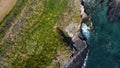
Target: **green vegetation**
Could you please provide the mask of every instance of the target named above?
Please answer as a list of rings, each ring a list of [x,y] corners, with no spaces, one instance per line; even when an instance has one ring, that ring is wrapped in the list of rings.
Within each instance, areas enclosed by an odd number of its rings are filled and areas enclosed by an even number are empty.
[[[61,52],[64,52],[64,54],[69,54],[69,52],[66,46],[64,46],[65,44],[61,42],[59,34],[57,32],[54,27],[56,23],[59,19],[61,15],[67,7],[67,0],[31,0],[27,3],[28,2],[26,1],[23,3],[27,4],[27,7],[25,11],[26,17],[23,17],[25,22],[25,24],[21,31],[19,32],[20,33],[15,35],[17,36],[10,38],[8,38],[5,43],[1,45],[0,54],[4,57],[3,60],[2,62],[1,60],[2,65],[6,67],[17,68],[47,68],[51,63],[53,59],[61,54]],[[14,18],[18,14],[21,12],[17,13],[16,12],[14,8],[10,14],[15,16],[10,17],[10,18]],[[11,14],[11,13],[15,13],[16,14]],[[20,1],[22,0],[17,0]],[[9,16],[7,17],[9,18]],[[5,20],[7,20],[6,18]],[[19,2],[18,3],[19,5]]]
[[[92,32],[93,28],[91,20],[87,20],[85,21],[84,21],[90,29]]]

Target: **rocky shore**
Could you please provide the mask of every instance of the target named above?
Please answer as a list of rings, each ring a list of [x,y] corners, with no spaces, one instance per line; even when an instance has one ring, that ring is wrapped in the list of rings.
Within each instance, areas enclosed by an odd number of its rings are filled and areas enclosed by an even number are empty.
[[[87,40],[83,35],[81,27],[82,25],[80,24],[84,23],[88,23],[89,18],[85,12],[84,7],[81,3],[83,2],[79,0],[75,0],[71,2],[75,3],[71,6],[75,6],[70,8],[76,13],[71,12],[69,13],[65,12],[62,17],[64,18],[58,22],[57,27],[58,25],[58,31],[61,36],[62,40],[68,45],[71,51],[71,55],[68,61],[66,62],[68,63],[63,64],[65,65],[60,68],[64,68],[62,67],[67,68],[82,68],[82,67],[84,63],[84,61],[88,52],[88,45],[86,41]],[[70,19],[68,20],[68,16],[66,17],[67,14],[69,14],[69,18],[72,18]],[[72,14],[75,15],[79,15],[77,16],[71,16]],[[66,20],[63,20],[65,19],[66,19]],[[72,20],[73,19],[75,20]]]
[[[72,53],[73,51],[70,61],[69,60],[68,64],[66,64],[65,68],[82,68],[84,61],[84,60],[86,57],[88,50],[88,46],[86,41],[81,37],[79,36],[81,36],[79,32],[77,35],[76,33],[76,35],[72,41],[74,42],[73,47]],[[81,38],[82,38],[82,39],[81,40]]]
[[[115,19],[115,17],[118,17],[116,15],[118,14],[118,10],[120,10],[119,8],[119,4],[120,2],[117,0],[109,0],[108,3],[108,12],[107,12],[109,20],[112,21],[116,20]]]

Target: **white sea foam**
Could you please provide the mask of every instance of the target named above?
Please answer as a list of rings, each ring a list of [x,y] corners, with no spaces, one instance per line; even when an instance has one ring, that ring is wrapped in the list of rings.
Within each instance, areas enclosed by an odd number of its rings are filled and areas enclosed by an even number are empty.
[[[85,68],[87,60],[88,60],[88,56],[89,50],[84,61],[84,63],[82,67],[83,68]]]
[[[88,39],[89,39],[90,35],[90,28],[84,23],[83,22],[81,27],[83,35]]]
[[[84,23],[82,23],[81,29],[84,36],[88,39],[89,39],[90,35],[90,27],[89,27]],[[83,68],[85,68],[88,57],[89,50],[84,61],[84,63],[82,67]],[[92,23],[91,24],[92,26]]]

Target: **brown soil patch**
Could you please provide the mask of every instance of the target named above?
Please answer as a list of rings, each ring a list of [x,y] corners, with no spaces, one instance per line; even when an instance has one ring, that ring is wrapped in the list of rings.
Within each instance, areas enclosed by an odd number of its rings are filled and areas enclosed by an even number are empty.
[[[0,0],[0,21],[2,21],[2,20],[6,15],[7,14],[8,14],[11,9],[12,9],[15,4],[17,0]]]

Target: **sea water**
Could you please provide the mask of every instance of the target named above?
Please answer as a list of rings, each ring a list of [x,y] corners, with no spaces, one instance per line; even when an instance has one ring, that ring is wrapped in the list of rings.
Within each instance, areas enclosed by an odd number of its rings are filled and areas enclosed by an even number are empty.
[[[86,12],[91,16],[91,19],[93,23],[94,29],[94,31],[90,33],[90,37],[89,40],[91,40],[87,43],[89,43],[89,52],[88,57],[85,68],[120,68],[120,21],[116,21],[110,22],[108,19],[107,14],[108,6],[107,4],[108,0],[103,0],[105,1],[101,4],[97,2],[99,0],[94,1],[96,0],[90,0],[91,2],[86,6],[85,7]]]

